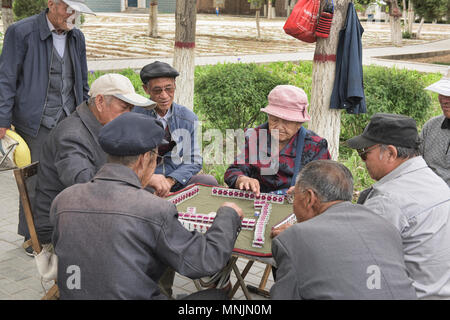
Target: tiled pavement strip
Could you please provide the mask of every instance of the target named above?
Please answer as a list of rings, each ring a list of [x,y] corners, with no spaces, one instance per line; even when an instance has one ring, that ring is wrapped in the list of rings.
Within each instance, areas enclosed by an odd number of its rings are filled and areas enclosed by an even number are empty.
[[[0,172],[0,300],[38,300],[44,295],[44,288],[49,289],[52,284],[42,284],[33,258],[26,256],[21,246],[23,241],[22,237],[17,235],[18,213],[18,192],[12,171]],[[375,58],[382,55],[402,54],[450,49],[450,39],[415,46],[376,48],[365,49],[363,54],[364,58],[364,64],[377,64],[390,67],[394,65],[424,72],[440,72],[445,73],[447,67],[440,65],[383,60]],[[138,69],[155,59],[118,59],[92,60],[87,62],[90,70],[111,70],[129,67]],[[251,55],[239,57],[241,62],[296,61],[301,60],[311,60],[314,52],[309,52]],[[196,288],[192,280],[177,274],[174,282],[173,293],[175,297],[195,292]],[[246,283],[258,286],[265,267],[262,263],[256,262],[245,279]],[[209,64],[214,64],[218,62],[236,62],[236,57],[217,56],[213,57],[196,57],[196,64],[200,65]],[[247,259],[240,258],[237,264],[240,270],[244,269]],[[235,299],[246,299],[240,288],[235,295]],[[265,289],[269,289],[273,284],[273,279],[271,274]],[[236,278],[232,272],[231,282],[236,283]],[[263,299],[262,297],[251,294],[254,299]],[[171,63],[171,59],[157,58]]]

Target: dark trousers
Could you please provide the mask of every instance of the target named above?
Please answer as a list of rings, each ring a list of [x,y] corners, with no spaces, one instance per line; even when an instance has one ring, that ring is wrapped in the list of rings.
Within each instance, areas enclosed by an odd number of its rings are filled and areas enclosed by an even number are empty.
[[[31,162],[39,161],[40,159],[41,146],[42,146],[51,130],[41,126],[37,136],[33,137],[23,132],[18,129],[16,131],[25,141],[30,149],[31,157]],[[24,236],[25,240],[29,239],[30,237],[21,201],[19,203],[19,217],[18,234]],[[27,180],[27,186],[28,194],[30,201],[32,209],[33,209],[35,194],[35,190],[37,179],[37,175],[35,175]]]

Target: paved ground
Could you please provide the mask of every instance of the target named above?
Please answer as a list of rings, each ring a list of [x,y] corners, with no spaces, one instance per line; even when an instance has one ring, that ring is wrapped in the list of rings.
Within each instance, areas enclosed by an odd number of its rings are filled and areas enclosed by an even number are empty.
[[[40,299],[45,292],[37,273],[34,259],[25,255],[21,246],[23,240],[17,233],[18,192],[12,172],[0,172],[0,299]],[[160,27],[162,37],[158,46],[152,46],[152,51],[142,55],[142,47],[137,46],[135,58],[119,59],[106,55],[99,60],[97,48],[105,47],[106,43],[99,43],[94,37],[106,38],[110,36],[119,37],[111,31],[112,24],[124,29],[131,38],[144,38],[146,16],[133,15],[133,19],[141,19],[134,25],[130,24],[127,15],[119,16],[114,22],[108,21],[106,15],[99,15],[100,20],[103,16],[104,21],[95,22],[88,19],[83,29],[87,36],[89,61],[88,65],[90,70],[110,70],[128,68],[140,69],[144,65],[156,59],[171,62],[171,51],[173,47],[173,38],[167,35],[173,23],[168,16],[165,23],[163,18]],[[200,33],[206,33],[212,42],[204,44],[198,41],[196,64],[214,64],[220,62],[261,62],[311,60],[313,55],[313,47],[302,46],[301,42],[280,39],[281,44],[284,40],[289,45],[279,47],[272,51],[265,51],[260,48],[271,47],[266,43],[257,42],[252,50],[235,51],[237,47],[230,51],[226,51],[227,45],[221,46],[222,50],[214,51],[219,40],[230,41],[230,33],[238,33],[234,27],[242,28],[249,27],[255,22],[248,18],[231,18],[220,17],[222,24],[230,26],[224,37],[220,38],[216,35],[225,29],[217,27],[210,32],[202,31],[200,27]],[[415,53],[450,49],[450,27],[428,25],[424,32],[430,42],[418,41],[410,41],[411,45],[397,48],[390,46],[386,40],[390,32],[385,25],[366,25],[366,32],[371,39],[364,48],[364,64],[376,64],[403,67],[426,72],[445,72],[448,67],[423,63],[415,63],[381,59],[380,56]],[[174,287],[174,295],[188,294],[196,291],[194,284],[190,279],[177,275]],[[249,284],[258,285],[265,266],[260,263],[255,263],[246,279]],[[280,20],[262,22],[264,37],[281,37],[279,30],[276,34],[268,31],[272,25],[279,29]],[[211,25],[215,23],[215,16],[207,16],[199,20],[200,25]],[[121,47],[134,46],[125,42],[125,36],[122,34],[124,42],[107,52],[121,52]],[[238,264],[241,271],[244,267],[246,260],[241,258]],[[236,299],[245,299],[240,289],[236,295]],[[271,275],[266,289],[270,288],[274,282]],[[136,29],[141,30],[139,35],[132,35]],[[371,30],[375,30],[374,35],[369,36]],[[206,52],[198,48],[210,48]],[[45,284],[45,288],[49,288],[52,284]],[[153,41],[145,37],[144,41]],[[162,42],[167,41],[166,47]],[[235,282],[234,275],[231,280]]]

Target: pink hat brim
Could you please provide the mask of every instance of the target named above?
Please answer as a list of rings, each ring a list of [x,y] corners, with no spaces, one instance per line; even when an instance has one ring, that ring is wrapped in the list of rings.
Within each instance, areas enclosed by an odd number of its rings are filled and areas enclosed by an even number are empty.
[[[307,110],[305,106],[304,111],[296,110],[289,109],[280,107],[274,107],[270,105],[266,107],[259,110],[268,114],[275,116],[284,120],[297,122],[301,122],[302,123],[311,120],[310,116],[307,111]]]

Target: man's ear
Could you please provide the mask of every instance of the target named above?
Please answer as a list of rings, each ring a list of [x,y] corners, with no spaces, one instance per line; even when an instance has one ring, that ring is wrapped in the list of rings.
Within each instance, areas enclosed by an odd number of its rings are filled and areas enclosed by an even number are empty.
[[[398,155],[397,149],[396,147],[392,145],[388,145],[387,149],[388,155],[388,160],[391,161],[395,161],[397,159]]]
[[[320,202],[316,194],[313,190],[309,189],[305,192],[305,207],[309,209],[314,207],[315,206]]]
[[[99,112],[103,112],[106,106],[105,99],[105,98],[102,94],[98,94],[95,98],[95,103],[96,107]]]
[[[148,83],[146,84],[142,84],[142,87],[146,94],[150,95],[148,87]]]

